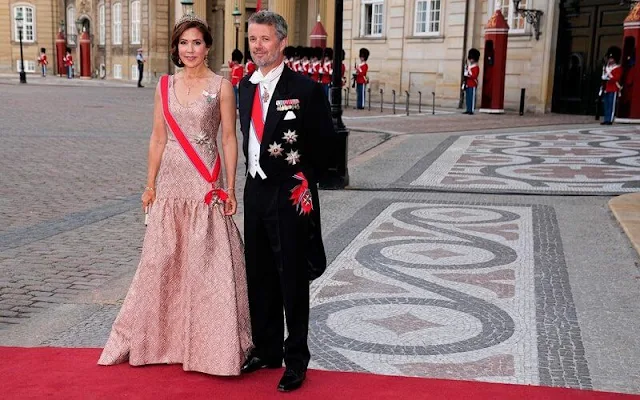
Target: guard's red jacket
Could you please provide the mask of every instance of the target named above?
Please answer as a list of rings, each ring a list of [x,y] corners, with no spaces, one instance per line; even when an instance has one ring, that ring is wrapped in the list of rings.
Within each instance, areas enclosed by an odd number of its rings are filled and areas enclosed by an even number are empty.
[[[246,75],[247,75],[251,76],[256,69],[256,65],[253,61],[249,60],[248,60],[246,64]]]
[[[472,65],[467,66],[467,70],[465,72],[465,84],[467,88],[474,88],[478,86],[478,80],[480,69],[478,65],[474,64]]]
[[[618,65],[614,65],[608,72],[608,79],[605,86],[605,92],[607,93],[618,92],[621,88],[620,82],[622,75],[622,68]]]
[[[237,87],[241,80],[242,80],[244,72],[244,67],[240,64],[238,64],[234,63],[231,67],[231,84],[235,87]]]
[[[356,67],[356,83],[359,84],[364,84],[368,83],[367,80],[368,64],[365,62]]]

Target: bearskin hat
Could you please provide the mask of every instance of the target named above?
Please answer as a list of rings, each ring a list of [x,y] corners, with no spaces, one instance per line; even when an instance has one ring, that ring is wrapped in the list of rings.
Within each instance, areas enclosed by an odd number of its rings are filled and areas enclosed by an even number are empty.
[[[614,59],[616,63],[620,63],[621,54],[622,52],[620,48],[616,46],[611,46],[607,51],[606,57],[607,59],[612,58]]]
[[[317,59],[320,60],[323,58],[323,49],[320,47],[315,47],[313,48],[312,49],[312,53],[311,55]]]
[[[332,48],[325,48],[323,52],[323,57],[325,57],[329,59],[329,60],[333,60],[334,54],[334,52]]]
[[[232,60],[238,63],[241,63],[243,59],[243,55],[241,51],[237,49],[233,50],[231,58]]]
[[[476,62],[479,61],[480,56],[480,52],[479,50],[475,48],[471,48],[468,52],[468,59],[476,61]]]
[[[286,46],[283,51],[284,56],[289,59],[294,57],[295,55],[295,48],[292,46]]]
[[[306,48],[302,46],[297,46],[296,49],[296,53],[299,58],[309,57],[306,51]]]
[[[366,61],[368,60],[370,53],[368,49],[366,48],[361,48],[359,51],[359,57],[364,59]]]

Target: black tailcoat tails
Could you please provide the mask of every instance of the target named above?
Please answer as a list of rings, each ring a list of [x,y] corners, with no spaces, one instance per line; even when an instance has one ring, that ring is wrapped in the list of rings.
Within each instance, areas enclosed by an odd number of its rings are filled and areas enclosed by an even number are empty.
[[[321,85],[285,67],[275,89],[269,104],[260,151],[259,163],[267,178],[263,180],[257,173],[254,178],[248,173],[244,196],[245,249],[248,287],[255,355],[271,362],[279,362],[283,357],[288,367],[306,369],[310,356],[307,344],[309,313],[309,281],[318,277],[326,268],[326,259],[321,233],[317,180],[325,171],[327,162],[327,149],[336,138],[327,100]],[[257,88],[246,76],[241,83],[239,92],[240,102],[239,109],[241,130],[243,134],[243,152],[247,160],[253,98]],[[292,190],[302,182],[293,176],[302,172],[308,181],[314,207],[310,214],[301,214],[290,198]],[[284,323],[284,308],[289,336],[284,341]]]

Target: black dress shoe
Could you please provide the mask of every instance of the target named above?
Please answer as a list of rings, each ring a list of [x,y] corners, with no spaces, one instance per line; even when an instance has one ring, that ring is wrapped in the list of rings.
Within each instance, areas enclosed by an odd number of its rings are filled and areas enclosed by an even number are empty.
[[[304,381],[306,377],[306,371],[302,370],[296,370],[291,368],[287,368],[284,373],[278,385],[278,391],[285,392],[293,391],[297,389],[301,386]]]
[[[241,373],[250,373],[265,368],[271,368],[269,369],[279,368],[282,366],[282,362],[265,360],[255,356],[252,356],[247,359],[241,368]]]

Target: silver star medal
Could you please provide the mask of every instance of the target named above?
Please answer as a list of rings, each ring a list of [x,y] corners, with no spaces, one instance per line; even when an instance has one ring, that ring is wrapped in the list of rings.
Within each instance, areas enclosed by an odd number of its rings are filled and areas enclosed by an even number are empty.
[[[274,142],[274,143],[269,145],[268,151],[272,157],[278,157],[282,155],[283,149],[280,143]]]
[[[297,141],[297,135],[295,130],[291,131],[292,130],[288,130],[288,131],[284,133],[284,135],[282,139],[286,141],[287,143],[291,144]]]
[[[296,165],[300,160],[300,155],[297,150],[292,150],[291,152],[287,153],[286,161],[291,165]]]

